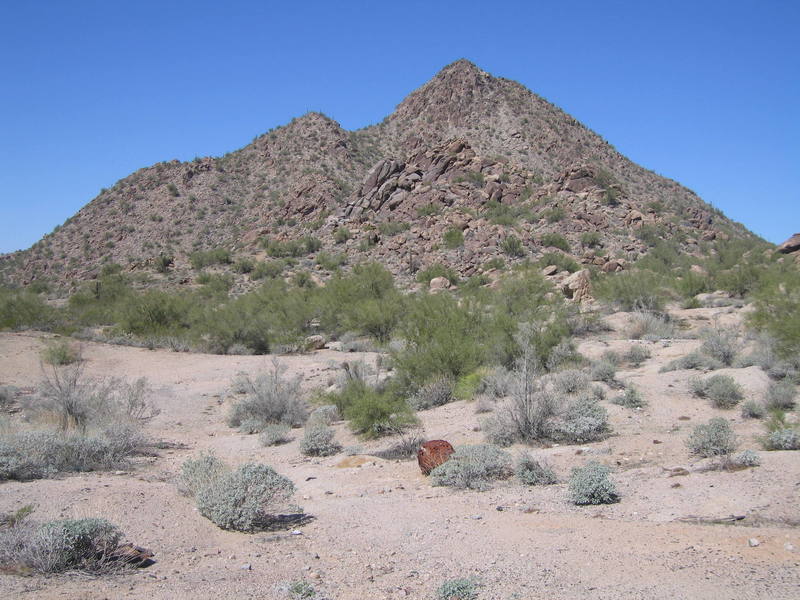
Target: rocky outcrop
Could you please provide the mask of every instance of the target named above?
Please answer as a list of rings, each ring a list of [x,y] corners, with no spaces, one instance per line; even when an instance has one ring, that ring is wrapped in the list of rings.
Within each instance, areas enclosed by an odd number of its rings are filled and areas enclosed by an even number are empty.
[[[417,456],[419,465],[421,470],[424,475],[429,475],[433,469],[447,461],[454,452],[453,446],[448,442],[444,440],[432,440],[423,443],[418,452]]]
[[[590,272],[586,269],[582,269],[572,274],[563,281],[561,285],[561,289],[565,297],[577,303],[585,302],[591,300],[591,289]]]
[[[800,251],[800,233],[796,233],[776,248],[779,253],[788,254]]]

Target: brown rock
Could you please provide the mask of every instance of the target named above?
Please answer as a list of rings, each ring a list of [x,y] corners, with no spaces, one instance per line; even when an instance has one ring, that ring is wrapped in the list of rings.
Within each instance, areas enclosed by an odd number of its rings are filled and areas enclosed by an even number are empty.
[[[430,291],[435,291],[446,290],[450,288],[450,283],[448,279],[444,277],[435,277],[430,280],[429,287]]]
[[[550,276],[555,275],[558,271],[558,267],[555,265],[549,265],[542,269],[542,274],[545,276]]]
[[[305,338],[305,346],[307,350],[317,350],[321,349],[325,347],[326,342],[325,338],[321,335],[312,335]]]
[[[433,440],[423,443],[417,453],[418,461],[421,470],[424,475],[429,475],[433,469],[447,461],[454,452],[453,446],[448,442],[444,440]]]
[[[582,302],[591,299],[591,290],[590,273],[586,268],[569,275],[561,284],[561,289],[566,297],[576,302]]]
[[[777,251],[784,254],[794,253],[795,252],[800,251],[800,233],[795,233],[794,235],[777,247]]]

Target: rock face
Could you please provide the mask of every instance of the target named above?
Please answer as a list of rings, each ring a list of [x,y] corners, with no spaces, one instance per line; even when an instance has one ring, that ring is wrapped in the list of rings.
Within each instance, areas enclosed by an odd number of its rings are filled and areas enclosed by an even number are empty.
[[[574,273],[565,279],[561,284],[561,288],[566,298],[570,299],[577,303],[579,303],[591,300],[591,288],[590,273],[587,269],[583,269]]]
[[[782,244],[778,246],[777,251],[781,253],[786,254],[792,253],[800,251],[800,233],[796,233]]]
[[[433,469],[447,461],[454,452],[453,446],[448,442],[444,440],[433,440],[423,443],[417,454],[419,467],[424,475],[429,475]]]

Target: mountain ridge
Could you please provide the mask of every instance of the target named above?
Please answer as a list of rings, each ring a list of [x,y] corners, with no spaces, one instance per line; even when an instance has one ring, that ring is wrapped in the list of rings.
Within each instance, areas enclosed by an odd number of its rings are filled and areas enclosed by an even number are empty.
[[[411,92],[383,122],[348,132],[332,118],[312,111],[253,139],[251,143],[222,157],[164,162],[138,170],[101,193],[58,228],[27,250],[0,257],[0,273],[9,283],[23,285],[46,280],[61,289],[72,289],[80,282],[97,277],[104,264],[118,263],[128,270],[149,275],[155,284],[177,284],[191,278],[191,253],[221,247],[253,260],[277,258],[269,243],[286,243],[310,236],[317,238],[322,246],[299,258],[299,268],[317,272],[320,281],[329,275],[312,262],[318,252],[344,254],[348,264],[377,258],[398,276],[412,280],[414,266],[389,254],[398,234],[387,235],[378,230],[393,215],[354,209],[380,193],[370,175],[394,161],[393,175],[419,173],[420,182],[402,181],[411,210],[403,210],[403,246],[416,247],[420,268],[438,261],[466,277],[481,271],[481,264],[494,258],[521,259],[499,249],[505,237],[522,238],[524,257],[538,257],[548,250],[539,239],[547,232],[564,236],[569,250],[562,250],[582,263],[599,265],[597,258],[579,241],[582,234],[595,231],[601,235],[602,259],[630,261],[647,252],[648,244],[639,239],[642,227],[658,229],[657,238],[676,239],[685,251],[703,253],[702,241],[752,234],[711,207],[685,187],[631,162],[593,131],[517,82],[492,76],[464,58],[446,66],[423,86]],[[467,261],[457,248],[442,248],[440,236],[455,226],[462,227],[465,249],[485,242],[490,225],[493,249]],[[438,172],[429,171],[431,158],[450,153],[458,156]],[[395,186],[399,181],[384,178],[379,185]],[[240,286],[248,287],[247,277],[238,277]],[[400,207],[397,197],[386,206]],[[421,238],[415,229],[430,232]]]

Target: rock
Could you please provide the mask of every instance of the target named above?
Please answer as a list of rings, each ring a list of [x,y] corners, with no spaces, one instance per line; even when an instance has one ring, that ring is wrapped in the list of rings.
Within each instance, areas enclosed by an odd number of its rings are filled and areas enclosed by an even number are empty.
[[[432,440],[423,443],[417,453],[418,463],[423,474],[428,476],[432,470],[447,461],[454,452],[453,446],[448,442],[444,440]]]
[[[706,269],[699,265],[693,264],[690,268],[691,272],[704,277],[708,276]]]
[[[639,210],[633,210],[628,213],[624,219],[624,222],[626,226],[637,228],[641,227],[644,223],[645,217]]]
[[[140,568],[144,568],[152,565],[155,561],[153,560],[154,554],[151,550],[136,546],[130,543],[126,543],[117,547],[109,556],[110,560],[117,561],[136,566]]]
[[[305,348],[308,350],[316,350],[323,349],[326,343],[325,338],[321,335],[312,335],[305,338]]]
[[[450,283],[448,279],[444,277],[435,277],[430,280],[429,287],[430,291],[435,291],[446,290],[450,288]]]
[[[247,564],[243,564],[240,568],[241,570],[245,570],[249,571],[252,570],[252,565],[249,563],[245,563]]]
[[[562,282],[561,287],[562,293],[568,298],[578,303],[591,300],[591,289],[590,272],[586,269],[582,269],[570,275]]]
[[[748,545],[751,547],[756,547],[760,545],[760,541],[758,539],[754,538],[750,538],[748,541]]]
[[[555,265],[550,265],[542,269],[542,274],[545,276],[550,276],[555,275],[558,271],[558,267]]]
[[[800,233],[796,233],[789,238],[789,239],[778,246],[777,251],[780,253],[787,254],[796,252],[800,250]]]
[[[338,341],[334,341],[336,342],[330,342],[326,344],[325,348],[335,351],[339,351],[339,352],[343,351],[343,346],[342,342]]]

